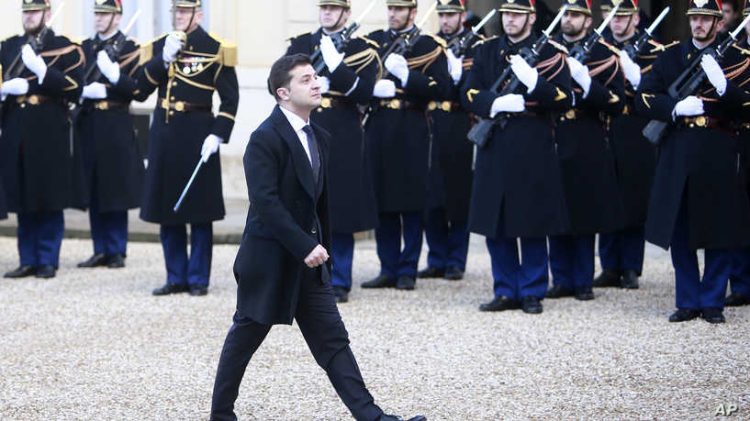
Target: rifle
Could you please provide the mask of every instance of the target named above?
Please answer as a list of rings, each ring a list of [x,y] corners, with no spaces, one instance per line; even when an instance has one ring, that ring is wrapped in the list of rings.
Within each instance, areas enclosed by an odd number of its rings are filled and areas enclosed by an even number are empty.
[[[670,11],[670,6],[666,6],[663,10],[649,27],[638,38],[634,43],[626,45],[624,49],[627,55],[633,60],[641,53],[643,49],[653,37],[653,34],[656,29],[661,23]]]
[[[518,54],[532,67],[539,61],[541,52],[548,42],[552,32],[557,26],[567,10],[567,6],[563,6],[552,22],[535,41],[531,48],[523,48]],[[484,147],[489,139],[494,126],[497,124],[504,126],[507,121],[507,117],[504,112],[490,119],[481,119],[472,127],[467,136],[468,139],[479,147]],[[509,64],[490,88],[490,91],[498,96],[506,95],[515,92],[522,83],[513,72]],[[505,88],[500,89],[506,81]]]
[[[29,37],[28,43],[37,55],[45,48],[43,42],[52,25],[59,16],[61,11],[64,9],[65,4],[63,1],[47,23],[42,22],[43,27],[36,36]],[[25,68],[22,59],[22,47],[3,76],[3,80],[7,80],[19,77]]]
[[[332,40],[338,52],[340,53],[344,52],[348,44],[351,40],[354,34],[361,26],[362,22],[376,4],[377,0],[373,0],[367,7],[363,13],[351,24],[340,32],[331,35]],[[318,48],[311,56],[311,60],[316,73],[319,74],[325,69],[326,65],[323,59],[321,50]]]
[[[697,92],[707,77],[701,66],[702,55],[710,55],[720,63],[728,49],[738,41],[738,37],[750,21],[750,14],[743,21],[716,49],[708,48],[694,58],[689,65],[668,88],[668,95],[675,100],[680,101]],[[657,120],[651,120],[645,127],[642,132],[644,136],[653,144],[658,145],[661,141],[670,125],[668,122]]]
[[[122,33],[119,33],[112,43],[105,43],[103,49],[112,61],[117,62],[127,39],[127,35],[130,31],[137,20],[141,13],[140,8],[133,16],[128,24]],[[88,64],[84,78],[84,85],[90,84],[100,79],[101,73],[95,58]],[[99,51],[95,51],[96,54]]]
[[[592,32],[583,43],[579,43],[572,48],[569,54],[570,57],[575,59],[581,63],[585,63],[594,47],[600,40],[604,31],[615,16],[620,6],[621,3],[615,6],[607,16],[607,18],[601,23],[599,27]]]
[[[474,43],[478,39],[480,30],[494,17],[498,10],[493,8],[483,19],[466,34],[460,37],[454,37],[448,45],[448,49],[450,49],[456,57],[464,56],[466,52]]]

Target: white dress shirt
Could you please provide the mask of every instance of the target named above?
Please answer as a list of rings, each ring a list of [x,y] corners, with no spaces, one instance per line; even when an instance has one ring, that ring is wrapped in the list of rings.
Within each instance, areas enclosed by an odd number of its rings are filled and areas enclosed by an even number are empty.
[[[279,107],[291,125],[293,129],[297,135],[306,153],[311,165],[312,165],[312,159],[310,151],[308,142],[307,135],[303,130],[305,126],[309,125],[309,121],[305,122],[304,120],[294,113],[286,109],[280,105]]]

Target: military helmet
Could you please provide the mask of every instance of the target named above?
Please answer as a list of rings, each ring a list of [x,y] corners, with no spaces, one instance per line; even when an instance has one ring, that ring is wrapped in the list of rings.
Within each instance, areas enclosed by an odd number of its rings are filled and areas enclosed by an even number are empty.
[[[417,6],[417,0],[386,0],[386,6],[391,7],[405,7],[416,8]]]
[[[578,12],[590,16],[592,15],[591,6],[592,0],[563,0],[563,7],[567,5],[567,11]]]
[[[94,12],[103,13],[112,13],[123,14],[122,0],[95,0],[94,8]]]
[[[746,0],[745,3],[745,5],[743,11],[743,16],[747,16],[750,15],[750,0]]]
[[[602,11],[607,12],[611,11],[613,9],[618,5],[620,6],[617,11],[616,16],[625,16],[633,14],[639,12],[638,5],[638,0],[603,0],[601,7]]]
[[[466,11],[465,4],[465,0],[437,0],[437,5],[436,9],[438,13],[460,13]]]
[[[696,15],[704,15],[716,17],[721,19],[723,17],[722,10],[722,4],[721,0],[690,0],[689,6],[686,14],[689,16]]]
[[[202,1],[200,0],[173,0],[173,6],[175,7],[186,8],[198,8],[202,7]]]
[[[318,0],[317,5],[318,6],[337,6],[349,9],[351,6],[351,0]]]
[[[23,0],[22,5],[22,10],[25,11],[50,10],[51,9],[50,0]]]
[[[536,12],[535,7],[536,0],[501,0],[497,11],[502,12],[526,13],[528,14]]]

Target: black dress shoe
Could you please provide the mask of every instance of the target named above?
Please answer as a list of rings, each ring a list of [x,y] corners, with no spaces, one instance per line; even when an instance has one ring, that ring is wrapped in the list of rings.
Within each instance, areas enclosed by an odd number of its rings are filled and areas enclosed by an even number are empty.
[[[750,298],[742,294],[736,293],[732,293],[726,298],[725,302],[725,306],[732,307],[744,306],[750,304]]]
[[[513,300],[508,297],[504,296],[499,296],[501,297],[496,297],[490,302],[479,305],[479,310],[483,312],[494,312],[519,309],[520,305],[518,302]]]
[[[36,268],[32,266],[21,266],[17,268],[4,274],[4,278],[13,278],[11,279],[29,277],[35,275],[36,271]]]
[[[695,319],[701,315],[701,312],[697,310],[687,309],[677,309],[669,318],[669,322],[680,322],[689,321]]]
[[[558,285],[554,285],[545,293],[545,298],[555,299],[560,298],[568,297],[572,297],[576,294],[572,289]]]
[[[418,272],[417,277],[418,278],[422,279],[423,278],[441,278],[445,275],[445,270],[432,267],[427,267],[427,268],[423,270]]]
[[[427,417],[419,415],[408,419],[409,420],[405,420],[403,417],[392,415],[383,414],[378,420],[379,421],[427,421]]]
[[[190,287],[189,290],[189,295],[192,296],[204,296],[208,294],[208,287],[206,286],[200,286],[198,287]]]
[[[415,278],[407,276],[401,276],[403,277],[399,277],[396,283],[396,289],[401,290],[414,290],[416,285],[416,281]]]
[[[373,288],[392,288],[396,286],[396,279],[389,277],[385,275],[379,275],[379,276],[369,281],[367,281],[361,284],[361,287],[366,289]]]
[[[593,287],[621,287],[621,282],[620,280],[621,276],[621,272],[616,270],[608,269],[604,269],[600,275],[596,277],[593,281]]]
[[[189,292],[189,287],[181,285],[176,285],[167,283],[163,287],[157,288],[152,291],[152,295],[157,296],[161,296],[179,293]]]
[[[77,268],[93,268],[107,265],[108,261],[107,257],[103,254],[96,254],[91,257],[85,261],[77,264]]]
[[[444,279],[453,281],[462,280],[464,276],[464,271],[456,267],[451,267],[446,270],[444,275]]]
[[[345,288],[337,286],[333,286],[333,290],[336,300],[337,303],[344,303],[348,302],[348,292]]]
[[[709,309],[703,309],[701,317],[707,322],[713,324],[718,324],[725,323],[726,320],[721,309],[715,308]]]
[[[575,299],[581,301],[587,301],[592,300],[595,298],[594,294],[592,290],[588,288],[584,289],[578,290],[575,293]]]
[[[56,269],[54,266],[48,265],[44,265],[46,266],[40,266],[36,271],[35,276],[36,278],[47,279],[54,278],[56,275]]]
[[[543,311],[543,307],[541,301],[537,297],[529,296],[523,298],[522,303],[522,312],[529,314],[541,314]]]
[[[125,266],[125,257],[120,254],[116,254],[109,257],[107,265],[108,268],[113,269],[124,268]]]
[[[625,289],[639,289],[639,277],[638,273],[634,270],[625,270],[623,273],[621,283],[621,287]]]

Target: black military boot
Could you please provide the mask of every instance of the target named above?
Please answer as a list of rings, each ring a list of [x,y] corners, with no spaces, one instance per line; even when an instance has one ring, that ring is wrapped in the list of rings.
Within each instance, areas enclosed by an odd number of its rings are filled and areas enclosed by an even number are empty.
[[[701,316],[701,312],[697,310],[687,309],[677,309],[669,318],[669,322],[675,323],[676,322],[681,322],[693,320]]]
[[[726,322],[722,309],[716,308],[703,309],[701,317],[707,322],[713,324],[720,324]]]
[[[188,286],[184,285],[175,285],[167,283],[161,287],[157,288],[152,291],[152,295],[157,296],[161,296],[173,294],[180,293],[188,292],[189,290]]]
[[[545,298],[555,299],[560,298],[568,297],[572,297],[576,294],[572,289],[568,288],[558,285],[554,285],[545,293]]]
[[[608,269],[604,269],[600,275],[596,277],[593,281],[593,287],[621,287],[621,283],[620,279],[622,275],[620,271]]]
[[[396,289],[403,290],[414,290],[416,286],[416,282],[415,278],[408,276],[402,276],[397,279],[396,285]]]
[[[523,298],[522,305],[522,312],[529,314],[541,314],[543,311],[543,307],[541,301],[536,297],[532,296],[528,296]]]
[[[392,288],[396,286],[396,279],[385,275],[380,275],[375,278],[369,281],[367,281],[361,284],[361,287],[365,289],[384,288]]]
[[[115,254],[115,255],[110,256],[108,260],[107,267],[111,269],[115,269],[124,268],[125,266],[125,258],[123,255],[119,254]]]
[[[638,273],[634,270],[624,270],[621,281],[621,287],[625,289],[639,289],[639,277]]]
[[[750,298],[742,294],[736,293],[732,293],[726,298],[725,302],[725,306],[732,307],[744,306],[750,304]]]
[[[55,277],[56,275],[56,268],[53,266],[49,265],[45,265],[38,268],[37,269],[35,275],[36,278],[46,279],[50,279]]]
[[[78,263],[77,266],[79,268],[93,268],[107,265],[108,261],[107,257],[103,254],[96,254],[91,257],[85,261]]]
[[[504,296],[499,296],[501,297],[496,297],[490,302],[479,305],[479,310],[483,312],[495,312],[502,311],[519,309],[520,305],[517,301],[513,300],[508,297]]]
[[[421,279],[425,278],[442,278],[445,273],[445,269],[440,269],[433,267],[428,267],[418,272],[417,277]]]
[[[444,275],[444,279],[454,281],[462,280],[464,276],[464,271],[463,271],[457,267],[451,267],[446,270]]]
[[[12,279],[23,278],[33,276],[36,274],[36,268],[32,266],[21,266],[17,268],[4,274],[4,278],[8,278]]]

